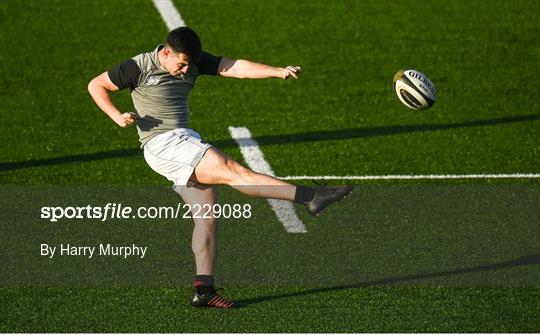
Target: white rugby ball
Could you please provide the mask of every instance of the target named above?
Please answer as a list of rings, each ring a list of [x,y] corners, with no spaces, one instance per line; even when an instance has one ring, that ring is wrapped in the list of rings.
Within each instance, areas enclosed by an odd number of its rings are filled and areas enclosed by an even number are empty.
[[[394,74],[393,83],[394,90],[401,102],[406,106],[412,109],[419,110],[424,110],[430,108],[435,103],[436,97],[436,90],[433,84],[426,75],[418,71],[411,69],[407,70],[401,70]]]

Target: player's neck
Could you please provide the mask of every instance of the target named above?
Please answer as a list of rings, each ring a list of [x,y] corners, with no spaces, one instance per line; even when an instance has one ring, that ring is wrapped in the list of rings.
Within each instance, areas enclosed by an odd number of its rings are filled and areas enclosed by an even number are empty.
[[[163,65],[164,61],[165,61],[163,53],[164,48],[162,48],[162,49],[158,51],[157,57],[158,61],[158,64],[162,70],[167,71]]]

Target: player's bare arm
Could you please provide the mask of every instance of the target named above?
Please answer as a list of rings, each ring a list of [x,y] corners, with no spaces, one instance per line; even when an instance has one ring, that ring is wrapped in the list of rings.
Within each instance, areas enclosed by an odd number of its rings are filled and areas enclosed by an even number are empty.
[[[284,68],[272,66],[241,59],[234,59],[223,57],[219,65],[218,74],[224,77],[243,79],[255,79],[276,78],[287,79],[290,77],[297,79],[301,72],[301,68],[297,66],[288,66]]]
[[[114,92],[119,90],[117,86],[111,81],[107,72],[104,72],[91,80],[88,86],[88,90],[93,99],[100,109],[104,111],[113,121],[121,127],[124,128],[128,127],[136,123],[136,115],[133,113],[123,113],[119,111],[110,98],[110,92]]]

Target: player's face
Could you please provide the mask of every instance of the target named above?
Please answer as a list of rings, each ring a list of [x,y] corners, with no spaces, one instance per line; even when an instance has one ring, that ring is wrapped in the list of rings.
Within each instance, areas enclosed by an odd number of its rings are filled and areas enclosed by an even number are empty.
[[[170,74],[174,76],[178,76],[187,72],[189,67],[189,59],[185,54],[181,53],[176,53],[169,51],[167,56],[165,68]]]

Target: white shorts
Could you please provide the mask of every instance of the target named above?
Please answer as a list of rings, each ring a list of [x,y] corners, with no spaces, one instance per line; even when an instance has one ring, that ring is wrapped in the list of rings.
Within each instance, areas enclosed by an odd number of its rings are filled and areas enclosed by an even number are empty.
[[[173,189],[178,193],[182,192],[183,187],[194,185],[189,180],[195,168],[211,145],[203,141],[198,133],[188,128],[179,128],[154,136],[144,147],[144,157],[149,166],[155,171],[173,182]]]

